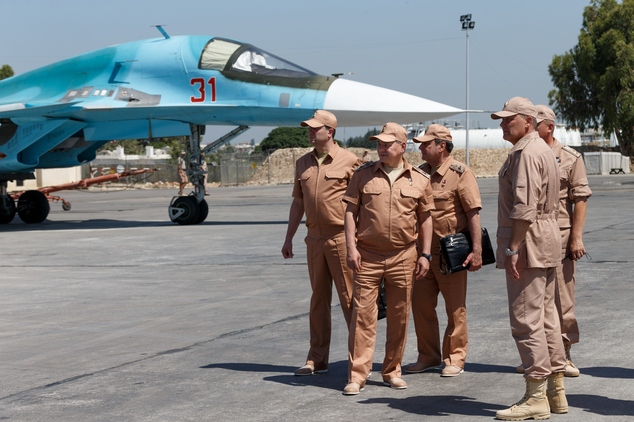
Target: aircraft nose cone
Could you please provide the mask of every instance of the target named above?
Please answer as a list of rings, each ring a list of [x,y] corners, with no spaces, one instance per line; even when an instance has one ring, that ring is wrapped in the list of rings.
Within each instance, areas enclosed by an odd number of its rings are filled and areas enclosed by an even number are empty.
[[[404,93],[367,84],[343,79],[336,79],[328,90],[324,103],[324,109],[331,111],[337,116],[338,126],[380,126],[387,122],[394,122],[402,124],[440,119],[463,112],[463,110],[440,103]]]

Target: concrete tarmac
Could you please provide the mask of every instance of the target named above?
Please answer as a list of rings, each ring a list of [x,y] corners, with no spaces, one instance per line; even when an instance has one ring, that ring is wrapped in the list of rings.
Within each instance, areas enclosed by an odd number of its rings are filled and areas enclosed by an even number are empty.
[[[331,358],[329,373],[297,378],[292,372],[304,363],[308,347],[308,314],[310,290],[307,274],[303,226],[294,239],[294,259],[283,260],[281,253],[291,199],[291,185],[218,188],[210,190],[208,220],[199,226],[180,226],[170,223],[166,207],[176,190],[73,191],[60,193],[73,204],[71,212],[62,211],[60,204],[53,204],[48,220],[39,225],[27,225],[18,220],[0,227],[0,299],[0,420],[20,421],[224,421],[443,420],[458,421],[493,420],[495,412],[520,400],[525,390],[522,376],[513,372],[520,359],[510,332],[503,270],[488,266],[469,277],[468,308],[470,344],[465,373],[455,378],[440,378],[438,373],[404,375],[409,389],[396,391],[382,385],[380,371],[384,351],[385,321],[380,322],[373,372],[364,391],[356,397],[340,394],[347,381],[347,330],[334,294]],[[632,307],[634,296],[634,175],[590,176],[592,190],[583,240],[592,259],[578,263],[577,310],[582,342],[572,347],[572,358],[582,372],[578,379],[565,378],[570,411],[567,415],[551,415],[554,421],[611,421],[634,420],[634,323]],[[483,200],[482,223],[494,235],[496,228],[497,179],[479,179]],[[416,361],[415,334],[411,323],[404,364]],[[446,321],[442,297],[438,309],[442,332]]]

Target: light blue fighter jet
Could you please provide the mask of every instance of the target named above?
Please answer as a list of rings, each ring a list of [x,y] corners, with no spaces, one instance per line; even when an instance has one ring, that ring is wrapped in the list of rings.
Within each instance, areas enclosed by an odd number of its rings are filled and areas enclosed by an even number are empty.
[[[236,129],[206,147],[207,150],[234,137],[250,126],[294,126],[310,117],[318,108],[334,112],[341,126],[379,126],[388,121],[403,123],[434,120],[460,113],[460,109],[411,95],[331,76],[322,76],[251,45],[219,37],[197,36],[170,36],[159,26],[163,38],[121,44],[78,56],[0,81],[0,224],[11,222],[17,212],[25,223],[39,223],[46,219],[50,208],[46,197],[38,191],[26,191],[15,204],[7,192],[7,181],[33,179],[35,169],[70,167],[90,162],[102,145],[111,140],[179,136],[188,136],[188,176],[195,189],[190,196],[174,197],[168,207],[170,219],[178,224],[195,224],[204,221],[208,213],[203,186],[204,174],[200,169],[200,141],[206,125],[235,125]]]

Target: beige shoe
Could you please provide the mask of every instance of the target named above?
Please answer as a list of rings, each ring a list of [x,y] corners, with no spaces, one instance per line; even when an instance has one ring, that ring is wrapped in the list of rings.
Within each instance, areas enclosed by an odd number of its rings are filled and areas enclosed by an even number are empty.
[[[319,373],[324,373],[328,372],[328,368],[316,370],[313,365],[309,364],[307,364],[297,369],[294,373],[295,376],[304,376],[311,375]]]
[[[361,384],[354,382],[352,382],[347,384],[343,391],[343,395],[358,395],[362,390],[363,392],[364,387],[360,385]]]
[[[440,376],[443,377],[453,377],[458,376],[464,372],[464,369],[454,365],[447,365],[442,371]]]
[[[521,364],[515,368],[516,372],[516,373],[520,374],[524,374],[525,372],[525,367],[524,369],[523,364]]]
[[[547,387],[546,394],[551,413],[562,414],[568,412],[568,403],[565,395],[564,380],[564,372],[550,374],[547,379]]]
[[[568,360],[565,369],[564,376],[569,377],[578,377],[580,374],[580,370],[576,367],[572,361]]]
[[[543,420],[550,418],[549,404],[544,391],[545,390],[546,380],[530,380],[526,379],[526,391],[524,397],[520,401],[509,408],[496,412],[496,418],[501,420],[516,421],[520,421],[528,419]]]
[[[442,369],[442,364],[425,364],[420,362],[416,362],[411,364],[404,367],[404,371],[408,373],[421,373],[429,371],[436,371]]]
[[[577,377],[580,375],[580,371],[574,364],[571,360],[570,353],[571,345],[572,344],[568,342],[564,342],[565,351],[567,364],[565,368],[564,376],[569,377]]]
[[[384,379],[383,383],[388,386],[389,386],[393,389],[406,389],[407,387],[407,383],[403,380],[400,378],[396,377],[386,380]]]

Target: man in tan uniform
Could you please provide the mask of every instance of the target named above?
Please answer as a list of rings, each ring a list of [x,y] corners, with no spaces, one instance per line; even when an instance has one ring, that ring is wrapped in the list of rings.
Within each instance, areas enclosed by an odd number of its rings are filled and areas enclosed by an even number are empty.
[[[551,147],[559,164],[559,171],[560,183],[558,224],[561,232],[562,244],[562,261],[556,270],[555,301],[559,316],[567,363],[564,375],[568,377],[577,377],[581,373],[571,360],[570,355],[571,345],[579,342],[579,329],[574,310],[575,299],[576,261],[586,253],[582,238],[587,208],[587,200],[592,193],[589,187],[584,163],[582,155],[575,150],[558,142],[553,136],[556,116],[552,109],[544,105],[536,105],[539,136]]]
[[[481,200],[476,179],[470,168],[454,159],[450,155],[453,148],[452,137],[448,129],[440,124],[431,124],[423,135],[412,140],[421,144],[419,148],[426,163],[419,168],[429,174],[433,191],[435,210],[431,212],[433,225],[432,250],[433,264],[424,278],[415,280],[413,289],[412,310],[417,339],[418,357],[417,362],[405,367],[405,372],[416,373],[439,369],[441,365],[441,347],[436,309],[439,291],[443,295],[448,321],[442,344],[442,356],[445,366],[441,373],[442,377],[453,377],[463,373],[468,346],[466,311],[467,271],[462,271],[452,274],[442,274],[439,265],[434,262],[440,258],[440,237],[469,230],[474,245],[473,252],[468,256],[463,265],[469,267],[469,271],[476,271],[482,267],[481,227],[479,212],[481,208]]]
[[[494,119],[502,119],[503,138],[513,144],[507,159],[499,171],[498,219],[497,240],[497,267],[506,270],[506,278],[511,328],[525,370],[526,392],[522,400],[509,408],[496,412],[496,418],[504,420],[547,419],[551,413],[566,413],[568,409],[564,388],[563,375],[566,363],[558,317],[554,302],[555,271],[561,260],[561,240],[557,221],[559,186],[558,167],[552,150],[540,139],[536,129],[536,111],[534,106],[527,98],[515,97],[506,102],[503,110],[490,116]]]
[[[424,276],[429,268],[432,228],[430,212],[433,208],[433,199],[429,176],[421,170],[410,165],[403,157],[407,140],[407,133],[400,124],[388,123],[383,126],[381,133],[371,138],[377,140],[377,150],[380,162],[368,163],[354,173],[343,199],[347,204],[345,216],[345,228],[348,266],[354,271],[353,311],[349,337],[348,385],[344,388],[343,395],[357,395],[363,388],[371,368],[376,339],[377,313],[377,302],[381,280],[384,279],[387,305],[387,329],[386,350],[381,373],[384,383],[394,389],[405,389],[408,385],[401,379],[401,365],[406,339],[413,279]]]
[[[186,186],[188,182],[188,178],[186,172],[187,168],[186,155],[185,151],[181,151],[181,154],[178,159],[178,164],[179,186],[179,190],[178,195],[183,197],[184,193],[183,191]]]
[[[308,270],[312,290],[309,319],[310,329],[310,347],[305,365],[295,371],[295,375],[311,375],[315,373],[327,372],[329,360],[329,351],[331,335],[331,308],[333,279],[338,294],[341,308],[348,327],[350,323],[352,310],[352,271],[347,267],[345,259],[346,255],[344,229],[344,205],[341,201],[354,170],[360,165],[360,161],[356,155],[338,146],[334,139],[337,122],[336,118],[332,113],[319,109],[310,120],[305,121],[300,124],[309,127],[309,137],[314,150],[297,160],[292,204],[290,210],[286,237],[282,250],[284,258],[293,258],[292,240],[305,213],[308,232],[306,237]]]

